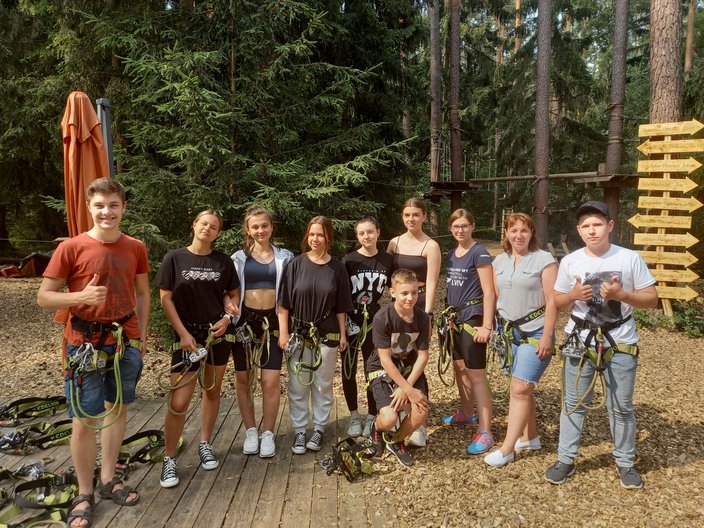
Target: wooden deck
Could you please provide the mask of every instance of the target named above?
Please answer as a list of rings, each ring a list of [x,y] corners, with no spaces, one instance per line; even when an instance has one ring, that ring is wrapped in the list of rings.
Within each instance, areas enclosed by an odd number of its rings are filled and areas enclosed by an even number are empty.
[[[199,414],[197,408],[188,416],[183,433],[184,445],[178,457],[179,486],[168,489],[161,488],[159,482],[161,463],[139,464],[131,471],[127,482],[139,491],[142,502],[132,507],[120,507],[108,501],[98,499],[93,526],[129,528],[160,527],[273,527],[329,527],[398,526],[397,518],[380,496],[365,493],[364,481],[349,483],[340,475],[327,476],[317,462],[329,452],[334,439],[344,437],[348,414],[343,399],[337,399],[321,451],[300,456],[291,454],[291,446],[294,435],[288,414],[287,399],[283,397],[277,421],[276,457],[268,459],[242,454],[244,429],[235,400],[223,399],[212,443],[220,461],[220,467],[210,472],[200,468],[197,451],[199,424]],[[129,409],[126,436],[142,430],[162,428],[166,409],[164,400],[138,400]],[[37,451],[26,457],[0,455],[0,465],[13,470],[23,463],[50,457],[47,468],[60,471],[70,466],[69,446],[60,446],[44,451]]]

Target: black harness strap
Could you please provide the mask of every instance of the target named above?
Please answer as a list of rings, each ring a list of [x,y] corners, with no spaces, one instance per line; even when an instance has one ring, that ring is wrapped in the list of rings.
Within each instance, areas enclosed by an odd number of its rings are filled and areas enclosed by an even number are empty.
[[[99,340],[95,347],[97,349],[102,349],[110,333],[116,329],[116,326],[122,326],[135,315],[134,310],[115,322],[107,323],[101,323],[96,321],[88,322],[74,315],[70,318],[72,327],[81,332],[84,337],[85,342],[89,342],[95,334],[100,333]]]

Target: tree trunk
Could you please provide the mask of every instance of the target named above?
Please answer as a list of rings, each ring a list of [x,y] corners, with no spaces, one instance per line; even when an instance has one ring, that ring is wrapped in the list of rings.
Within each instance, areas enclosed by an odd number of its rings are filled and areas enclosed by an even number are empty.
[[[616,3],[613,33],[613,52],[610,97],[610,111],[608,131],[608,140],[606,158],[606,173],[610,175],[619,172],[622,163],[623,145],[623,134],[626,70],[626,64],[629,4],[631,0],[622,0]],[[617,218],[618,213],[619,191],[618,187],[605,187],[604,192],[604,200],[608,206],[612,218]]]
[[[522,30],[523,32],[522,23],[521,4],[521,0],[515,0],[515,34],[514,51],[514,55],[516,55],[522,44]]]
[[[441,107],[441,71],[440,36],[440,0],[430,0],[429,9],[430,35],[430,146],[430,163],[431,181],[439,181],[441,150],[441,128],[442,124]]]
[[[651,87],[650,106],[650,123],[661,123],[679,121],[681,114],[682,69],[681,58],[681,27],[682,21],[681,4],[680,0],[652,0],[650,8],[650,19],[651,23],[650,38],[650,83]]]
[[[538,46],[537,61],[535,135],[536,142],[535,155],[535,172],[537,180],[534,199],[534,217],[537,235],[543,248],[548,241],[548,226],[549,186],[548,182],[549,166],[549,129],[550,77],[551,42],[552,22],[552,0],[538,0]]]
[[[691,71],[692,67],[694,49],[695,29],[696,7],[696,0],[689,0],[688,19],[686,45],[685,55],[684,70],[685,73]]]
[[[450,7],[450,30],[449,34],[450,62],[450,87],[448,105],[451,158],[451,181],[463,181],[462,147],[460,137],[459,94],[460,59],[460,0],[451,0]],[[451,207],[453,211],[461,207],[461,193],[453,192],[451,198]]]
[[[497,72],[503,65],[505,37],[506,32],[502,15],[498,14],[496,18],[497,32],[497,46],[495,59]],[[499,189],[500,183],[494,181],[493,188],[493,201],[492,224],[492,229],[496,230],[498,226]],[[498,172],[499,149],[501,134],[497,126],[495,130],[494,145],[494,155],[496,167]]]

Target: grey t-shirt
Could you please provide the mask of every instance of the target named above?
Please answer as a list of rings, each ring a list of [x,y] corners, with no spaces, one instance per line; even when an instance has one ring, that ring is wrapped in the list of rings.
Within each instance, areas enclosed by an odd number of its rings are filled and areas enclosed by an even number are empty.
[[[554,258],[550,253],[543,250],[537,250],[520,257],[517,265],[515,265],[515,257],[505,252],[497,256],[493,262],[498,292],[497,311],[502,318],[513,321],[520,319],[545,305],[545,300],[541,276],[545,267],[556,262]],[[531,332],[544,326],[544,315],[521,325],[522,331]]]

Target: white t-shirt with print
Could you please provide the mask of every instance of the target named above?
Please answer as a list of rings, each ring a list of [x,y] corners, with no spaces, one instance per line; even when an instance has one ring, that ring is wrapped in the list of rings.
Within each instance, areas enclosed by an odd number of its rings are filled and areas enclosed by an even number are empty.
[[[623,289],[628,292],[634,292],[655,284],[655,280],[642,258],[637,252],[611,244],[609,250],[602,256],[595,256],[587,254],[584,248],[573,252],[564,257],[560,264],[554,290],[561,293],[568,293],[576,284],[576,277],[580,277],[583,285],[592,285],[593,295],[590,301],[575,301],[571,314],[595,324],[606,324],[628,317],[635,309],[630,305],[617,301],[607,301],[600,294],[601,282],[611,282],[613,276],[617,276]],[[619,327],[608,331],[616,343],[635,344],[639,339],[635,322],[632,318]],[[570,318],[564,330],[570,334],[575,324]],[[585,339],[590,330],[586,329],[581,332],[581,338]]]

